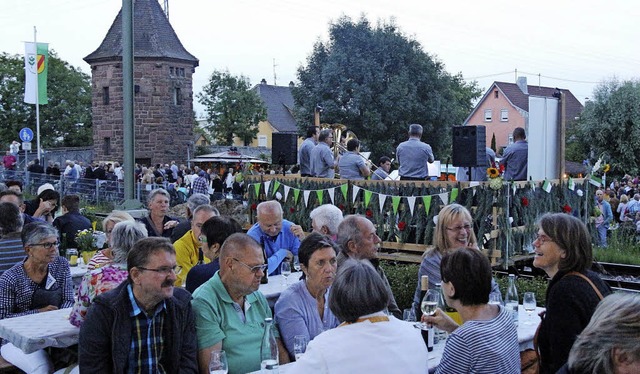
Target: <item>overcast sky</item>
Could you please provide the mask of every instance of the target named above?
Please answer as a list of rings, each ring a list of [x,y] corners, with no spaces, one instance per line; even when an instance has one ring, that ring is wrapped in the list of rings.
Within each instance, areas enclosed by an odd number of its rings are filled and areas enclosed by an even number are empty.
[[[453,74],[461,72],[467,80],[476,80],[484,91],[494,81],[515,82],[515,69],[522,76],[526,76],[530,85],[540,85],[570,89],[581,102],[590,96],[599,82],[616,77],[621,80],[637,78],[640,64],[640,25],[640,3],[632,0],[584,0],[580,2],[564,0],[525,2],[506,0],[475,1],[471,0],[448,1],[322,0],[313,1],[291,0],[169,0],[169,20],[186,49],[201,61],[194,76],[194,94],[199,93],[214,69],[227,69],[234,75],[245,75],[256,85],[263,77],[271,84],[285,85],[296,80],[296,70],[311,53],[314,42],[327,39],[328,24],[344,14],[357,20],[363,12],[370,21],[394,19],[401,30],[421,43],[424,50],[444,63],[447,71]],[[61,58],[89,73],[89,67],[82,59],[99,46],[122,5],[121,0],[1,0],[6,3],[0,14],[0,52],[24,54],[23,41],[33,41],[33,26],[38,27],[37,41],[48,42]],[[194,102],[196,112],[203,113],[203,107]]]

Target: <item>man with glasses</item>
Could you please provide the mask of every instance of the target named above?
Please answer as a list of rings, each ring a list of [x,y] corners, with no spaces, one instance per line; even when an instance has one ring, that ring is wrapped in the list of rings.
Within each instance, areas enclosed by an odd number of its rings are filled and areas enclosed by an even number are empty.
[[[258,291],[261,279],[266,269],[262,250],[258,243],[248,235],[236,232],[225,240],[220,251],[220,270],[209,280],[194,291],[192,304],[196,315],[196,327],[199,350],[198,354],[201,373],[208,373],[208,365],[211,353],[215,350],[225,350],[230,373],[245,373],[259,370],[261,361],[260,354],[261,341],[264,330],[263,325],[265,318],[272,318],[272,312],[264,295]],[[278,338],[280,365],[289,361],[286,349]]]
[[[79,367],[81,373],[117,373],[136,372],[197,373],[197,351],[194,314],[191,307],[191,296],[186,290],[174,287],[177,271],[175,250],[167,238],[151,237],[138,241],[129,252],[127,260],[128,279],[115,289],[99,295],[94,301],[80,330],[79,347]]]
[[[318,136],[318,142],[311,152],[310,158],[311,162],[311,172],[316,177],[333,179],[335,176],[335,168],[337,165],[338,161],[334,159],[331,147],[334,141],[333,136],[333,131],[330,129],[322,129]]]
[[[191,219],[191,229],[178,240],[174,243],[176,254],[177,265],[181,267],[181,273],[177,275],[175,285],[180,288],[185,282],[187,274],[192,267],[200,263],[210,263],[209,259],[204,257],[199,239],[201,232],[202,225],[210,218],[219,215],[218,210],[214,207],[210,205],[201,205],[196,208]]]

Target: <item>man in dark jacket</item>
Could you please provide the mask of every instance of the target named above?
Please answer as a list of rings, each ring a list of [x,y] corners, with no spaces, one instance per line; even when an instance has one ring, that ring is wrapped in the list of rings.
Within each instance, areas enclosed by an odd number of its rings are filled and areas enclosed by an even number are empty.
[[[173,287],[176,277],[176,258],[174,248],[166,238],[150,237],[138,241],[131,250],[127,258],[128,279],[116,288],[98,296],[89,309],[85,321],[81,327],[79,339],[79,367],[81,373],[115,373],[138,372],[198,373],[197,348],[194,316],[191,306],[191,295],[183,289]]]
[[[53,226],[59,231],[62,243],[64,239],[65,248],[78,248],[76,238],[79,231],[92,228],[92,225],[89,219],[82,215],[79,210],[80,199],[78,195],[67,195],[62,198],[61,203],[63,214],[55,219],[53,222]]]

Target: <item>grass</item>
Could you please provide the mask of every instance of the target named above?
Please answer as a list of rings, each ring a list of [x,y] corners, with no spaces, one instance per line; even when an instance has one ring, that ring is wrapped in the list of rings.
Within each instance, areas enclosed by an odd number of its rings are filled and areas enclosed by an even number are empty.
[[[595,261],[615,263],[635,265],[640,265],[640,245],[636,239],[635,232],[631,231],[623,231],[621,228],[612,232],[608,240],[608,247],[593,247],[593,257]]]

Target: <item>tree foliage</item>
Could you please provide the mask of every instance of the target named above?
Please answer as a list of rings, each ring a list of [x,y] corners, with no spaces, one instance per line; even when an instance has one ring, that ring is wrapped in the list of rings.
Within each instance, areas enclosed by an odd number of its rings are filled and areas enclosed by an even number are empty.
[[[586,103],[584,110],[579,121],[577,135],[581,143],[589,146],[595,158],[603,156],[604,161],[610,163],[613,170],[616,174],[628,173],[634,175],[640,174],[640,160],[637,155],[640,154],[640,81],[627,81],[621,82],[614,80],[600,84],[594,91],[593,100]]]
[[[197,95],[199,102],[206,107],[208,123],[213,123],[208,128],[214,138],[223,145],[232,145],[234,136],[241,138],[245,145],[249,145],[256,137],[258,132],[258,123],[266,119],[266,107],[257,93],[251,88],[249,79],[243,76],[233,76],[227,71],[219,71],[215,70],[212,74],[207,85],[203,87],[203,91]]]
[[[91,85],[91,81],[89,76],[66,62],[58,58],[56,52],[52,50],[49,53],[48,80],[47,84],[48,104],[39,106],[40,116],[40,124],[41,144],[43,148],[85,146],[92,144]],[[6,53],[0,53],[0,141],[4,146],[18,139],[18,131],[24,127],[29,127],[36,133],[36,114],[35,105],[24,103],[24,88],[25,78],[23,57],[19,55],[10,55]]]
[[[432,145],[437,159],[450,155],[451,141],[451,126],[461,124],[472,109],[472,101],[481,95],[476,83],[466,84],[461,75],[451,75],[446,72],[442,63],[425,52],[417,41],[404,35],[392,22],[387,23],[380,21],[374,28],[363,15],[357,23],[345,16],[330,25],[328,42],[316,42],[305,66],[298,68],[299,85],[293,91],[296,107],[296,117],[301,131],[312,122],[314,108],[319,104],[323,107],[321,122],[331,124],[340,123],[345,125],[357,135],[363,144],[363,150],[373,151],[373,160],[382,155],[391,155],[395,153],[395,147],[407,138],[408,124],[419,123],[424,129],[422,140]]]

